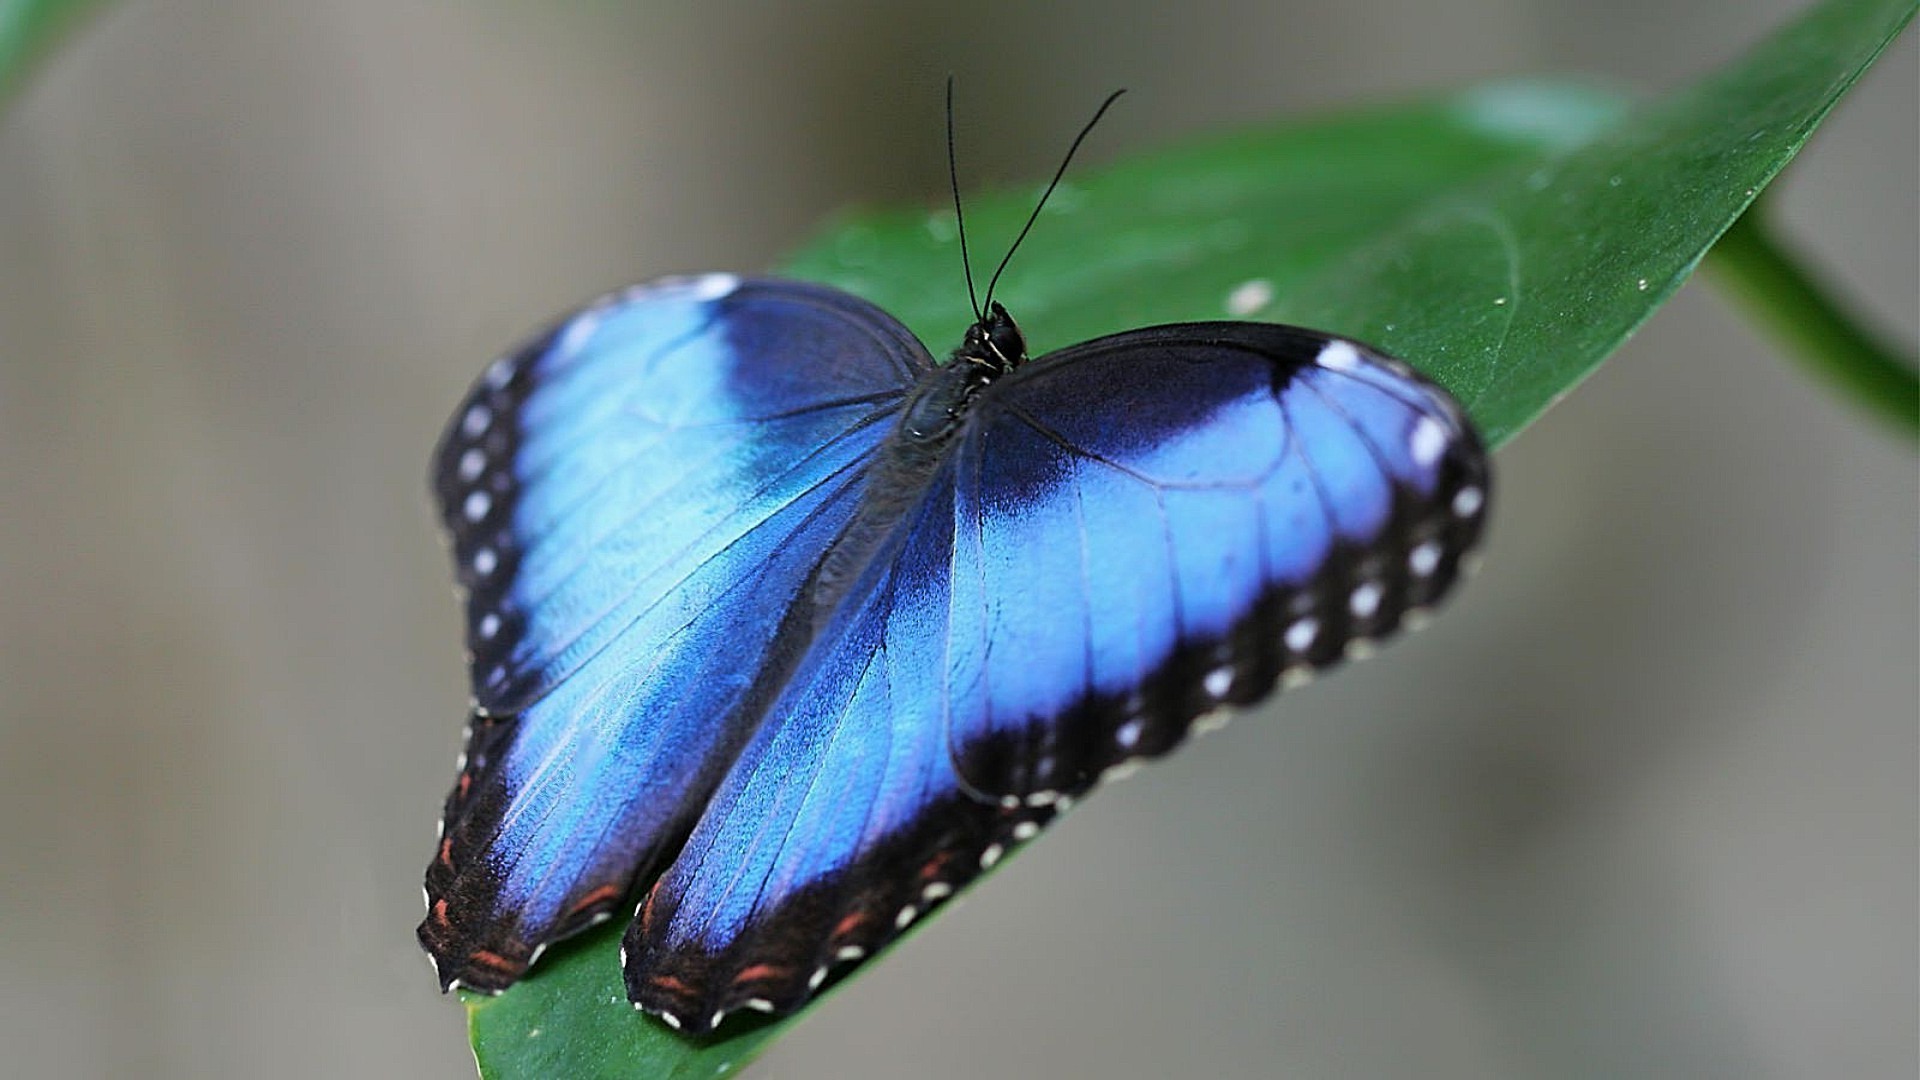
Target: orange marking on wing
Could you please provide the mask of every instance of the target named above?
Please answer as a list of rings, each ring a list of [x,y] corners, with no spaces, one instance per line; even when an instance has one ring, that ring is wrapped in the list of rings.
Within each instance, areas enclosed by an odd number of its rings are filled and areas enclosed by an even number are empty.
[[[867,915],[863,912],[856,911],[847,915],[840,920],[830,935],[830,940],[838,940],[851,935],[861,927],[867,920]]]
[[[432,909],[432,914],[435,921],[442,925],[450,925],[447,913],[447,900],[443,898],[435,900]]]
[[[500,954],[486,950],[476,950],[468,956],[470,962],[505,972],[513,972],[522,968]]]
[[[440,847],[439,857],[439,861],[450,869],[454,868],[451,856],[451,848],[452,838],[449,836],[442,839]]]
[[[686,995],[692,995],[694,991],[693,987],[672,975],[657,974],[649,977],[649,981],[654,985],[675,994]]]
[[[783,980],[789,973],[789,969],[776,965],[763,963],[744,968],[732,981],[737,986],[746,983],[763,980]]]
[[[609,884],[596,888],[587,894],[569,910],[571,914],[578,914],[601,904],[611,902],[618,899],[621,890],[617,886]]]
[[[469,791],[471,783],[471,778],[467,773],[462,773],[457,780],[457,790],[460,797],[464,799],[467,795]]]

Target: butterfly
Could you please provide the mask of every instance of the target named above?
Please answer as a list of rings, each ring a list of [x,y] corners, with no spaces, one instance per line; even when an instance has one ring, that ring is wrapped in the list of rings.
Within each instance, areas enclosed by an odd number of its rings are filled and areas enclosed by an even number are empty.
[[[1308,329],[1252,322],[1193,322],[1125,331],[1029,359],[1022,331],[992,293],[945,364],[879,307],[826,285],[718,273],[658,281],[604,297],[567,316],[488,368],[456,411],[435,454],[432,481],[465,598],[474,708],[426,883],[428,912],[417,933],[444,985],[497,993],[520,979],[547,945],[631,909],[621,957],[630,1001],[682,1032],[707,1033],[739,1008],[784,1014],[802,1006],[834,970],[864,960],[1108,778],[1176,748],[1193,730],[1355,654],[1420,617],[1447,594],[1482,532],[1491,480],[1485,450],[1458,404],[1407,365],[1357,341]]]

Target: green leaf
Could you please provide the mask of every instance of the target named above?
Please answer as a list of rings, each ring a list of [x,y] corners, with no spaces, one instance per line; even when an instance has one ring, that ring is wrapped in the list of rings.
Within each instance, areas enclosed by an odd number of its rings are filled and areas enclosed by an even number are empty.
[[[1493,232],[1435,231],[1431,219],[1450,202],[1504,186],[1619,127],[1629,112],[1624,100],[1599,88],[1568,82],[1516,81],[1490,84],[1430,102],[1289,122],[1161,153],[1061,185],[997,290],[1019,321],[1035,353],[1137,325],[1244,316],[1353,333],[1432,371],[1503,312],[1489,305],[1499,294],[1454,278],[1459,270],[1496,276],[1499,291],[1511,288],[1498,224]],[[949,207],[862,214],[832,229],[789,261],[786,272],[834,284],[874,301],[906,322],[938,354],[954,346],[971,319]],[[967,218],[974,249],[995,252],[1018,231],[1039,192],[1037,187],[970,198]],[[1264,292],[1275,300],[1251,312],[1243,302]],[[1475,216],[1498,212],[1498,201],[1488,200]],[[1446,279],[1440,292],[1427,277]]]
[[[728,1076],[753,1057],[797,1016],[773,1022],[756,1016],[736,1016],[723,1030],[721,1039],[703,1043],[684,1038],[656,1020],[636,1012],[627,999],[619,962],[619,944],[625,926],[617,919],[574,940],[552,947],[532,977],[497,997],[461,993],[469,1012],[469,1039],[482,1077],[492,1080],[563,1077],[590,1080],[645,1078],[688,1080]]]
[[[1823,116],[1914,13],[1906,0],[1830,0],[1694,85],[1635,109],[1610,93],[1567,82],[1502,82],[1423,103],[1283,123],[1170,149],[1075,180],[1057,195],[999,288],[1037,351],[1152,322],[1243,316],[1301,323],[1370,339],[1433,374],[1459,396],[1494,443],[1511,437],[1598,365],[1681,284],[1721,235],[1793,156]],[[713,1077],[740,1067],[794,1021],[729,1024],[714,1041],[687,1041],[627,1007],[618,970],[619,926],[613,924],[559,949],[524,982],[496,999],[469,998],[472,1046],[484,1077]],[[848,288],[897,314],[940,353],[957,342],[970,317],[949,215],[937,209],[868,212],[845,218],[789,261],[786,271]],[[1027,189],[979,195],[968,207],[976,249],[989,252],[1016,232],[1037,192]]]
[[[79,25],[85,17],[104,5],[98,0],[0,0],[0,98],[10,97],[22,84],[32,68],[59,39]]]

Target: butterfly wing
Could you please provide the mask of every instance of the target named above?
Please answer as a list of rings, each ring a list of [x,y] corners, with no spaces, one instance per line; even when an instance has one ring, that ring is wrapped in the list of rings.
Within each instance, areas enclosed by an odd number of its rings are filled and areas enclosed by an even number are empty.
[[[772,708],[670,869],[649,893],[625,940],[629,997],[686,1030],[705,1031],[739,1006],[783,1013],[802,1004],[836,962],[860,960],[1046,823],[1111,769],[1173,748],[1202,714],[1264,697],[1283,676],[1331,664],[1440,599],[1479,533],[1489,480],[1483,451],[1451,399],[1401,365],[1352,342],[1285,327],[1226,322],[1154,328],[1097,340],[1035,361],[985,390],[915,505]]]
[[[740,705],[769,662],[771,641],[809,574],[858,504],[869,459],[913,378],[932,364],[921,345],[889,316],[845,294],[815,286],[713,275],[647,285],[587,306],[487,371],[455,415],[437,452],[433,481],[466,600],[475,709],[457,783],[447,802],[440,844],[425,876],[429,912],[418,933],[446,983],[497,991],[518,978],[543,945],[604,918],[640,875],[660,867],[753,727]]]
[[[1402,364],[1356,342],[1282,325],[1224,322],[1151,328],[1087,342],[1036,362],[998,384],[961,454],[946,636],[949,751],[970,790],[1037,805],[1084,791],[1106,771],[1172,749],[1196,720],[1227,705],[1251,703],[1390,634],[1445,595],[1481,530],[1490,479],[1484,450],[1452,398]]]

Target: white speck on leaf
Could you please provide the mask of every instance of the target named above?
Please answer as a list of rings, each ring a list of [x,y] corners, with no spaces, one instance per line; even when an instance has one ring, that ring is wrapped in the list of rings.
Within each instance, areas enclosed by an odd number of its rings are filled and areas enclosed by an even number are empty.
[[[1264,279],[1252,279],[1241,284],[1233,289],[1226,299],[1225,305],[1227,313],[1237,318],[1242,318],[1255,313],[1268,305],[1273,300],[1273,289],[1271,283]]]

